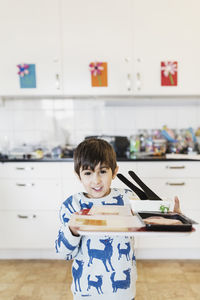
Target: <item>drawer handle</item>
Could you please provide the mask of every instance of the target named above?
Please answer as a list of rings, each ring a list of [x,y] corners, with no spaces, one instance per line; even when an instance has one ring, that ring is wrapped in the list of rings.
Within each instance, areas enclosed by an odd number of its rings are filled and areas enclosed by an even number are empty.
[[[186,167],[184,166],[166,166],[166,168],[171,169],[184,169]]]
[[[16,170],[34,170],[34,167],[26,168],[28,167],[16,167]]]
[[[36,218],[36,215],[34,214],[31,216],[18,214],[17,217],[21,219],[27,219],[32,218]]]
[[[16,183],[16,186],[22,187],[31,186],[35,186],[35,184],[33,183],[26,183],[28,184],[22,183]]]
[[[24,215],[19,215],[18,213],[17,217],[21,219],[28,219],[29,217],[30,216]]]
[[[27,185],[25,184],[16,183],[17,186],[24,187]]]
[[[175,183],[171,183],[167,182],[166,185],[175,186],[184,186],[185,184],[185,182]]]

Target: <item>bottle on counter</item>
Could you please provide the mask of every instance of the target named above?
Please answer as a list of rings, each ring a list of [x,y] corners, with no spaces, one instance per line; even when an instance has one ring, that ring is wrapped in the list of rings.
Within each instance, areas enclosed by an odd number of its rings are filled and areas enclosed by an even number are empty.
[[[130,138],[130,158],[132,158],[136,155],[134,154],[140,152],[140,140],[138,135],[131,135]]]
[[[145,152],[146,150],[146,140],[148,135],[147,130],[139,130],[139,134],[140,146],[140,152]]]

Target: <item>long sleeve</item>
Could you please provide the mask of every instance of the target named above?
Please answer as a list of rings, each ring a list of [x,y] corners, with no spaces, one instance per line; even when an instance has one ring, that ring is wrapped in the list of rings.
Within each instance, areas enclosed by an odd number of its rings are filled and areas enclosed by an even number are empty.
[[[83,193],[78,193],[68,198],[62,205],[60,211],[60,220],[61,224],[56,242],[56,250],[64,259],[68,260],[73,259],[72,268],[72,277],[73,279],[71,287],[74,299],[84,300],[89,297],[91,299],[111,299],[132,299],[135,294],[136,268],[133,244],[133,240],[130,236],[112,235],[105,232],[105,235],[90,235],[89,233],[80,237],[73,236],[68,226],[68,223],[73,213],[82,209],[89,209],[94,205],[129,205],[132,198],[134,196],[132,192],[124,189],[111,189],[110,194],[102,198],[91,199],[86,197]]]
[[[60,211],[60,220],[61,224],[59,230],[57,239],[55,242],[56,252],[63,258],[67,260],[73,259],[77,254],[79,250],[79,246],[81,241],[81,237],[77,236],[74,236],[71,232],[69,228],[68,223],[70,219],[72,214],[80,209],[75,202],[73,196],[71,196],[65,200],[62,205]]]

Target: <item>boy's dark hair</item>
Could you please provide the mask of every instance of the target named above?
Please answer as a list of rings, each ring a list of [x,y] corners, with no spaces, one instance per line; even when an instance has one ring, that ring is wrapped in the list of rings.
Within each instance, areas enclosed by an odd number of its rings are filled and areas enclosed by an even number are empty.
[[[112,146],[106,141],[102,139],[93,138],[89,138],[87,139],[86,139],[78,145],[74,152],[74,169],[76,173],[80,176],[80,171],[81,167],[84,170],[90,168],[93,172],[95,168],[100,162],[101,166],[103,163],[106,167],[111,168],[113,175],[117,166],[116,159],[116,154]]]

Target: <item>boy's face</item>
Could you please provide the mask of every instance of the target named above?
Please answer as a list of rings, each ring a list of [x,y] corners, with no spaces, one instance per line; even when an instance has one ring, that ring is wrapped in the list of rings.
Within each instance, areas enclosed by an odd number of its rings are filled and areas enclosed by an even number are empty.
[[[89,198],[101,198],[109,194],[110,192],[110,188],[112,180],[113,179],[114,179],[117,173],[118,169],[118,166],[115,170],[114,174],[112,174],[112,170],[104,165],[99,163],[95,168],[93,172],[91,169],[84,170],[80,169],[80,179],[86,191]]]

